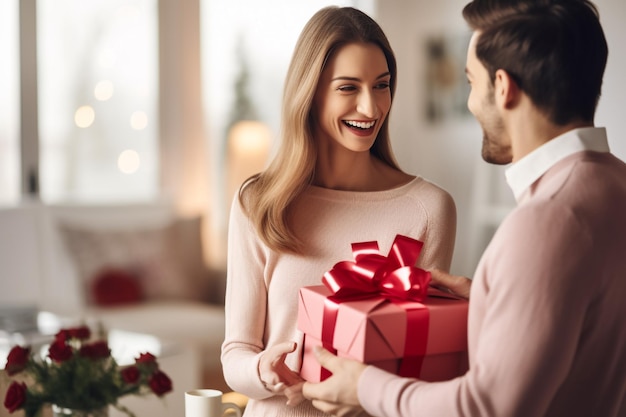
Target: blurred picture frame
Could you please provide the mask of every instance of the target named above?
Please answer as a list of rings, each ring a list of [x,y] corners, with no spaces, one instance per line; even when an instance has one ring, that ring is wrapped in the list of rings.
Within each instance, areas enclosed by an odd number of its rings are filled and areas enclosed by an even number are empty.
[[[470,113],[467,107],[467,100],[469,93],[469,87],[465,73],[465,66],[467,47],[471,34],[449,34],[441,33],[427,37],[423,45],[423,53],[425,65],[424,96],[424,117],[430,124],[437,124],[448,120],[468,117]]]

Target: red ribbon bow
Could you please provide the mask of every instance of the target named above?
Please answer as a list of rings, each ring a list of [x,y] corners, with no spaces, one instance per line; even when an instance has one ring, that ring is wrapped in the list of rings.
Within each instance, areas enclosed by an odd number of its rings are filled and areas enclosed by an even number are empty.
[[[352,250],[355,261],[343,261],[338,263],[329,271],[325,273],[322,280],[324,284],[338,299],[355,298],[365,298],[375,296],[382,296],[387,299],[408,300],[421,302],[426,298],[431,276],[430,272],[414,266],[418,259],[423,245],[420,241],[401,235],[397,235],[387,257],[380,254],[378,243],[374,241],[357,243],[352,243]]]
[[[333,343],[336,322],[339,306],[342,302],[356,299],[376,297],[380,296],[389,301],[414,301],[420,303],[426,298],[431,276],[429,272],[414,266],[418,259],[423,245],[423,242],[401,235],[397,235],[387,257],[381,255],[376,241],[356,243],[352,243],[353,261],[343,261],[338,263],[329,271],[325,273],[322,279],[323,283],[334,294],[325,299],[322,333],[322,343],[325,348],[336,353]],[[412,306],[407,309],[407,336],[405,346],[405,357],[401,361],[398,374],[402,376],[418,376],[426,348],[426,343],[428,332],[428,310],[423,306]],[[328,370],[321,368],[321,381],[330,375]]]

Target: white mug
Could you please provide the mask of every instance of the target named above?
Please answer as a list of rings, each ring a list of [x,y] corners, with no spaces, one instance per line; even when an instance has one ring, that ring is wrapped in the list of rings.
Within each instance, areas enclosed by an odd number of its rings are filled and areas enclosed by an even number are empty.
[[[185,417],[223,417],[225,410],[233,409],[237,417],[241,417],[242,413],[240,408],[236,404],[228,402],[222,402],[222,392],[214,389],[195,389],[197,390],[185,391]]]

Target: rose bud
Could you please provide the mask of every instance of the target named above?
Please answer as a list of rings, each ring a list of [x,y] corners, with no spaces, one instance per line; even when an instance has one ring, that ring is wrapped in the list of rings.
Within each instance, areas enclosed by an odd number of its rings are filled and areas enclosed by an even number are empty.
[[[163,372],[158,370],[149,378],[149,385],[151,389],[157,396],[161,396],[168,392],[172,391],[172,382],[170,378]]]
[[[139,380],[140,376],[140,372],[138,368],[135,366],[129,366],[121,371],[121,376],[125,383],[130,384],[136,384]]]
[[[48,351],[49,356],[53,361],[58,362],[63,362],[71,358],[73,354],[71,347],[59,340],[57,340],[51,344]]]
[[[56,333],[55,337],[55,341],[62,342],[64,343],[71,337],[69,331],[65,329],[61,329],[60,331]]]
[[[27,385],[24,382],[20,383],[14,381],[9,387],[5,397],[4,406],[8,409],[9,413],[12,413],[18,409],[22,407],[26,400]]]
[[[30,348],[23,348],[19,346],[14,346],[9,353],[7,358],[7,362],[5,368],[9,376],[11,376],[20,372],[25,369],[29,358],[30,352]]]
[[[156,357],[150,353],[141,353],[139,357],[137,358],[136,359],[136,363],[155,363],[156,361]]]
[[[142,353],[136,360],[136,364],[141,370],[145,372],[150,373],[158,369],[158,364],[155,356],[150,353]]]
[[[109,357],[111,352],[106,341],[97,341],[90,344],[83,345],[79,350],[80,356],[89,358],[94,359],[101,359]]]
[[[86,326],[82,326],[78,327],[69,329],[69,333],[72,338],[75,338],[81,340],[87,340],[91,336],[91,332],[89,328]]]

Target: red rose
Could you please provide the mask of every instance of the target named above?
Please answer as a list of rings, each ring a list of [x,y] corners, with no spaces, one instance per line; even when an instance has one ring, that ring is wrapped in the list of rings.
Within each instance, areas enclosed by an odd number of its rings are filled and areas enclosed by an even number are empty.
[[[25,403],[27,387],[25,383],[13,382],[9,387],[6,394],[4,405],[8,410],[11,413],[20,408]]]
[[[136,359],[136,363],[156,363],[156,357],[150,353],[141,353],[139,357],[137,358]]]
[[[9,353],[7,358],[7,362],[5,368],[9,376],[16,374],[20,372],[25,369],[29,358],[30,352],[30,348],[23,348],[19,346],[14,346]]]
[[[150,373],[158,369],[158,364],[155,356],[150,353],[142,353],[136,360],[136,364],[139,368],[145,372]]]
[[[80,356],[89,358],[93,359],[97,359],[106,358],[110,356],[110,350],[106,341],[98,341],[93,343],[82,345],[79,351]]]
[[[86,340],[90,338],[91,334],[91,333],[90,329],[86,326],[81,326],[79,327],[67,329],[70,335],[70,337],[75,338],[81,340]]]
[[[139,381],[140,373],[139,369],[135,366],[129,366],[121,371],[121,376],[125,383],[130,384],[134,384],[138,382]]]
[[[55,340],[64,342],[70,339],[74,339],[85,340],[90,338],[91,334],[90,329],[86,326],[82,326],[78,327],[65,329],[61,329],[55,336]]]
[[[70,338],[69,331],[65,329],[61,329],[55,336],[55,341],[62,342],[64,343]]]
[[[158,370],[149,378],[149,385],[151,389],[157,396],[161,396],[168,392],[172,391],[172,382],[170,378],[163,372]]]
[[[65,344],[65,342],[60,340],[55,340],[50,346],[48,352],[49,356],[53,361],[58,362],[63,362],[71,358],[73,354],[71,347]]]

